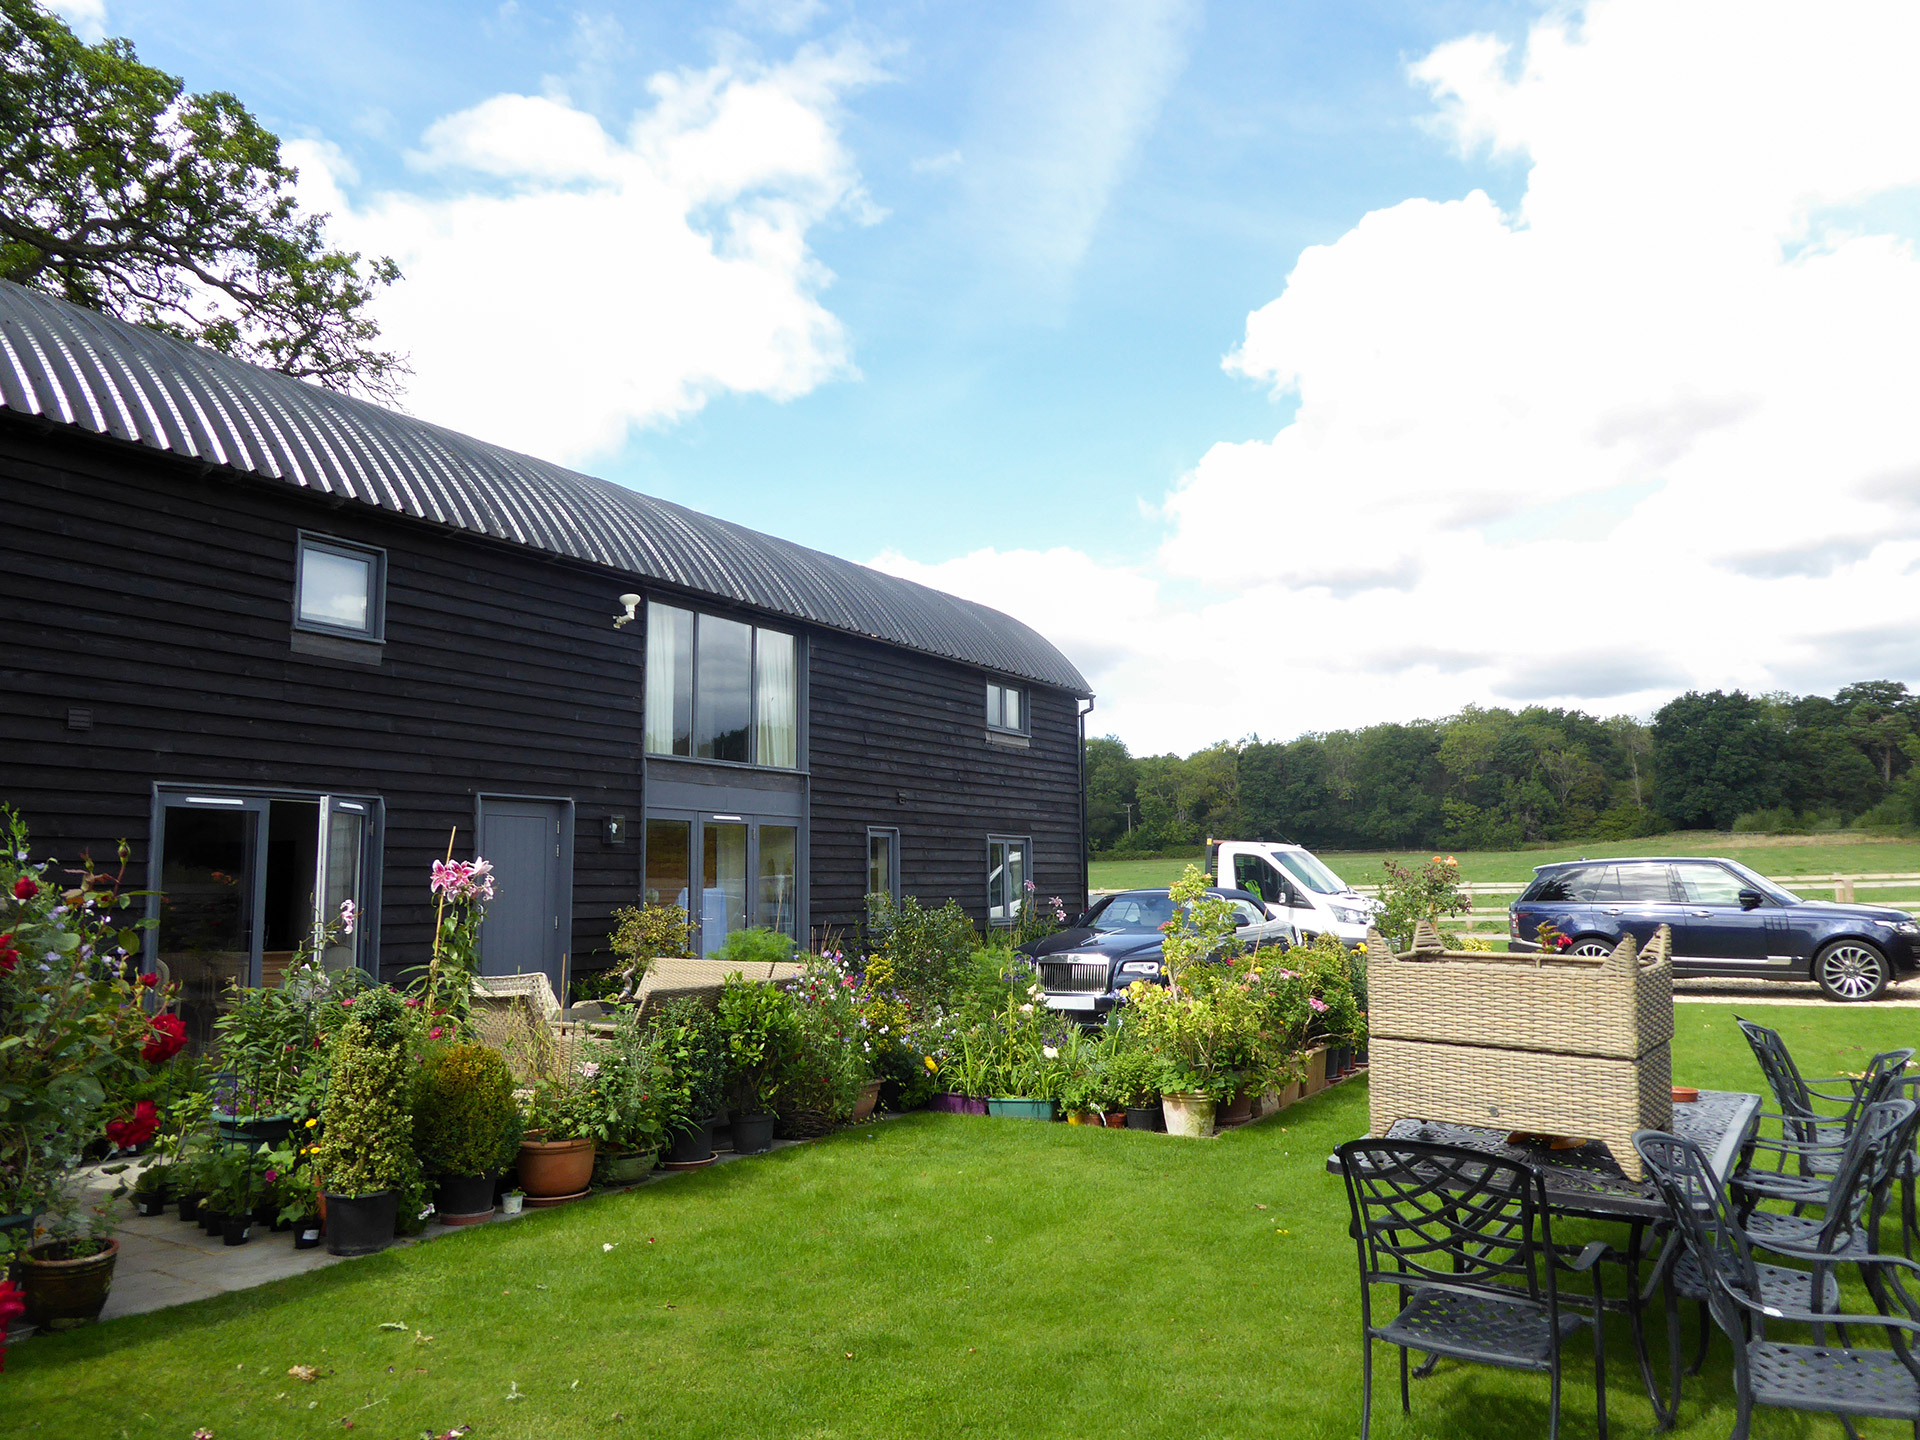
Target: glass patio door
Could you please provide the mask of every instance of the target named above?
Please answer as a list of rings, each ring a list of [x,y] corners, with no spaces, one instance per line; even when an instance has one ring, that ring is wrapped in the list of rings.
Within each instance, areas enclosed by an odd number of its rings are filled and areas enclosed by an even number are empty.
[[[745,823],[709,821],[702,825],[702,886],[699,918],[701,954],[711,957],[723,947],[731,934],[748,926],[748,827]]]
[[[192,1042],[203,1047],[212,1039],[212,1025],[233,986],[254,983],[261,948],[265,871],[262,853],[271,803],[261,798],[193,795],[167,798],[162,808],[162,841],[157,882],[156,957],[180,988],[180,1012]]]
[[[762,821],[747,815],[716,816],[653,814],[646,819],[642,898],[647,905],[677,905],[687,910],[692,953],[709,958],[719,953],[733,934],[749,926],[771,929],[797,939],[803,895],[799,828],[783,819]]]

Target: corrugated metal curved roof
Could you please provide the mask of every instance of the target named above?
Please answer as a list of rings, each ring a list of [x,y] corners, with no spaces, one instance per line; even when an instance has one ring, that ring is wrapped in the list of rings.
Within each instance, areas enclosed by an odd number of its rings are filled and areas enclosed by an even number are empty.
[[[0,280],[0,407],[101,435],[577,560],[1084,695],[1091,693],[1078,671],[1044,636],[999,611],[293,379]]]

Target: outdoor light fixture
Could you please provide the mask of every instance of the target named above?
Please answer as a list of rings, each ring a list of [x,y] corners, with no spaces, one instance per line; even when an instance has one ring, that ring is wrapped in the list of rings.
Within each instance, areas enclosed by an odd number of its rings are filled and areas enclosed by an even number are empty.
[[[624,613],[613,618],[613,624],[615,628],[621,628],[636,618],[636,609],[642,598],[639,594],[628,593],[619,597],[619,603],[624,606]]]
[[[626,823],[624,815],[610,815],[605,819],[604,826],[605,843],[609,846],[624,846],[626,837]]]

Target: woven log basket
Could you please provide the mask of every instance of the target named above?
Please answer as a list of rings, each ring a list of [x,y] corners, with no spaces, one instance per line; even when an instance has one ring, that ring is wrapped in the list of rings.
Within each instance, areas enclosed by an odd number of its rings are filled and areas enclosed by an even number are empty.
[[[1642,1170],[1629,1138],[1637,1128],[1667,1128],[1671,1122],[1672,979],[1670,930],[1662,926],[1643,950],[1630,935],[1604,959],[1445,951],[1431,925],[1421,924],[1412,951],[1395,956],[1377,934],[1369,934],[1370,1129],[1380,1136],[1403,1117],[1602,1140],[1625,1172],[1638,1180]]]

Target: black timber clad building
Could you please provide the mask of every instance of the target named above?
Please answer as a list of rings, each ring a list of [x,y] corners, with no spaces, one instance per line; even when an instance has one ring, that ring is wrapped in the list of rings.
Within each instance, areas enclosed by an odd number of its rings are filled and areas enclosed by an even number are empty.
[[[228,978],[270,983],[321,915],[352,898],[364,919],[327,957],[390,976],[426,958],[434,919],[425,881],[434,858],[483,854],[495,864],[499,893],[481,937],[486,972],[567,974],[603,966],[612,910],[642,900],[686,904],[704,953],[747,924],[775,927],[817,944],[858,925],[870,890],[959,902],[983,925],[1009,923],[1028,883],[1079,908],[1086,893],[1080,771],[1085,680],[1046,639],[1002,613],[343,396],[0,282],[0,799],[25,814],[38,852],[106,860],[123,837],[132,844],[131,886],[156,891],[148,951],[204,998]]]

